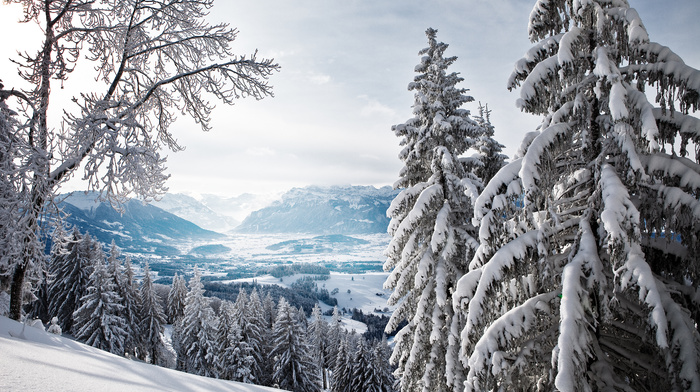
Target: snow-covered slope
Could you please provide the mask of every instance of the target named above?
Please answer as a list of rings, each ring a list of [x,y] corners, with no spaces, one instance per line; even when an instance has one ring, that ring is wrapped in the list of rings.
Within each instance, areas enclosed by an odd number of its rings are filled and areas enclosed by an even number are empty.
[[[389,187],[377,188],[370,186],[338,186],[326,187],[310,186],[302,188],[294,188],[283,195],[282,199],[265,208],[251,213],[235,231],[249,233],[306,233],[329,234],[352,234],[385,233],[389,222],[385,212],[398,192]]]
[[[279,391],[280,390],[202,377],[123,358],[65,338],[50,334],[39,329],[24,325],[4,317],[0,317],[0,391],[64,391],[79,392],[84,391],[119,392],[174,391],[249,392]]]

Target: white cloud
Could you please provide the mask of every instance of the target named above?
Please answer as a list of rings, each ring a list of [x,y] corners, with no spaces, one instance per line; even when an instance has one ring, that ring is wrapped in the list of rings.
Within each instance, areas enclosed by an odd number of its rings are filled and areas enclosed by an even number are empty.
[[[307,79],[312,83],[317,85],[321,85],[328,84],[331,80],[331,76],[329,75],[318,73],[314,73],[312,72],[307,75]]]
[[[366,117],[376,116],[380,116],[392,118],[396,115],[396,111],[392,108],[388,106],[383,104],[377,100],[369,97],[365,95],[360,95],[358,98],[366,102],[360,111],[360,115]]]
[[[255,147],[251,148],[247,148],[245,152],[247,155],[259,157],[267,157],[276,155],[276,153],[273,149],[266,147]]]

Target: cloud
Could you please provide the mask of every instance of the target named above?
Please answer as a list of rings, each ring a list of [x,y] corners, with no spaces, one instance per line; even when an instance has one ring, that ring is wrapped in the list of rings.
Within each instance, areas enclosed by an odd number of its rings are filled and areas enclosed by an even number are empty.
[[[250,148],[246,149],[245,154],[252,156],[261,157],[267,157],[276,155],[276,151],[270,148],[266,147],[253,147],[255,148]]]
[[[369,97],[365,95],[361,95],[357,97],[365,102],[364,106],[360,109],[360,115],[364,117],[378,116],[393,117],[396,115],[396,111],[390,107],[381,103],[377,100]]]
[[[317,85],[321,85],[328,84],[331,80],[331,76],[325,74],[319,73],[310,72],[307,76],[308,80],[312,83]]]

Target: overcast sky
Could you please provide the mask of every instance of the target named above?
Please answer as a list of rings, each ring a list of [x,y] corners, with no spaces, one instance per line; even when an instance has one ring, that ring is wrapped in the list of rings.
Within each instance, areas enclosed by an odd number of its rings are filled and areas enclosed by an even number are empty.
[[[218,0],[210,15],[212,22],[226,22],[240,31],[234,47],[239,54],[250,54],[257,48],[259,57],[274,58],[283,68],[271,78],[276,97],[260,101],[244,100],[233,106],[219,105],[213,115],[213,130],[204,134],[192,123],[183,119],[174,124],[173,133],[186,148],[183,152],[168,154],[171,192],[212,193],[231,197],[246,192],[257,193],[280,192],[296,186],[315,185],[391,185],[397,178],[401,163],[398,158],[399,140],[391,130],[391,126],[410,119],[413,95],[406,87],[415,75],[414,68],[419,61],[418,51],[428,45],[424,31],[430,26],[438,30],[438,40],[450,45],[446,55],[459,57],[450,70],[460,72],[465,80],[462,84],[476,100],[490,105],[497,140],[506,145],[506,154],[513,155],[524,133],[534,130],[540,119],[519,112],[514,105],[518,92],[508,92],[506,84],[514,64],[530,46],[527,36],[527,21],[535,0],[341,0]],[[652,40],[668,46],[693,67],[700,68],[700,0],[629,0],[638,11]],[[14,55],[16,49],[35,51],[40,44],[16,28],[18,6],[0,5],[0,76],[8,88],[16,71],[7,58]],[[478,106],[474,103],[465,107],[476,114]],[[67,189],[79,188],[81,184],[71,183]]]

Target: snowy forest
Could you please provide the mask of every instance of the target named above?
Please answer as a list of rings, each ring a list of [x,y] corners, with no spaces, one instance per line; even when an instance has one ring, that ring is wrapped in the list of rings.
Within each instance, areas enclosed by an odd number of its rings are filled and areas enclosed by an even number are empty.
[[[16,61],[18,72],[34,89],[24,91],[0,84],[0,310],[13,320],[41,319],[51,331],[128,358],[205,376],[298,391],[685,391],[700,391],[700,120],[695,114],[700,104],[700,71],[688,65],[669,47],[651,40],[632,0],[534,0],[527,33],[533,47],[516,63],[506,86],[518,95],[517,107],[542,119],[537,129],[525,134],[514,157],[504,155],[488,104],[466,94],[470,76],[456,72],[458,62],[431,27],[408,88],[413,93],[412,118],[391,127],[402,149],[398,157],[403,166],[393,187],[400,191],[387,211],[391,240],[385,252],[389,306],[395,306],[382,339],[370,339],[342,328],[337,306],[329,323],[316,305],[310,317],[281,297],[277,302],[253,288],[213,309],[197,270],[188,282],[176,275],[167,293],[157,291],[146,263],[142,280],[136,280],[129,257],[73,228],[65,227],[55,200],[66,180],[79,174],[116,207],[133,194],[150,201],[167,191],[163,149],[182,149],[168,130],[178,113],[189,116],[207,131],[213,104],[204,95],[227,105],[240,98],[262,99],[273,95],[267,79],[281,68],[273,60],[235,55],[230,48],[236,30],[204,21],[213,0],[150,1],[12,0],[23,5],[25,20],[41,24],[44,41],[36,54],[22,53]],[[95,62],[104,92],[86,92],[73,100],[80,110],[56,120],[50,114],[52,89],[80,75],[71,74],[81,55]],[[165,325],[172,325],[171,345],[165,345]]]

